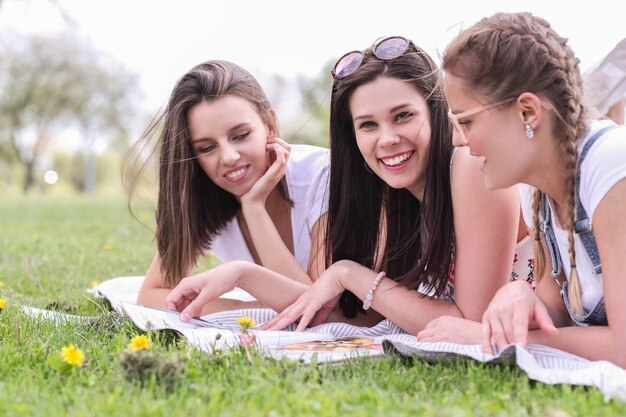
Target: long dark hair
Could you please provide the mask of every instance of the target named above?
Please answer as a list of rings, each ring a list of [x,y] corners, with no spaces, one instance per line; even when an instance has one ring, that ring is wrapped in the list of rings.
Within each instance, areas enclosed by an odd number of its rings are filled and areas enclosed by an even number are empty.
[[[160,266],[166,284],[173,287],[179,282],[205,250],[209,248],[216,234],[226,226],[240,208],[240,204],[233,195],[214,184],[205,173],[196,160],[197,156],[192,146],[188,128],[187,111],[201,101],[210,101],[229,95],[240,97],[253,104],[262,120],[279,136],[279,127],[270,103],[258,82],[251,74],[236,64],[225,61],[213,60],[197,65],[179,79],[172,92],[166,109],[156,116],[126,158],[126,162],[137,157],[153,136],[159,138],[155,149],[159,154],[159,182],[158,203],[156,212],[157,226],[155,237],[160,258]],[[143,169],[129,180],[129,202]],[[280,195],[287,203],[292,204],[287,194],[285,185],[282,181],[278,186]]]
[[[326,234],[327,266],[339,260],[349,259],[374,270],[378,259],[388,276],[413,290],[421,286],[440,295],[446,287],[453,255],[454,238],[452,204],[450,185],[450,162],[452,143],[445,101],[438,79],[437,67],[427,54],[411,44],[411,49],[401,56],[390,61],[383,61],[372,55],[367,56],[360,68],[346,78],[334,81],[331,100],[330,129],[331,160],[328,219]],[[374,81],[378,76],[403,80],[413,85],[426,101],[430,112],[431,134],[426,172],[424,202],[419,202],[407,189],[394,189],[366,169],[364,159],[357,146],[349,103],[352,94],[359,86]],[[351,293],[347,292],[341,296],[340,304],[346,317],[355,317],[362,303]],[[380,229],[384,218],[386,231]],[[376,252],[384,247],[384,254]]]

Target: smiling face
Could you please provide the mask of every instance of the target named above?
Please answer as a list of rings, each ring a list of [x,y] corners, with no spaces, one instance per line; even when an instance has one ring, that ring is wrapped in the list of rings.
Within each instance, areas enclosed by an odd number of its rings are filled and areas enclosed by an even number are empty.
[[[423,199],[427,161],[427,153],[431,134],[430,113],[426,102],[413,85],[408,82],[386,77],[378,77],[373,81],[362,85],[354,90],[349,103],[358,148],[371,170],[390,186],[397,189],[406,188],[418,199]]]
[[[457,130],[453,130],[453,142],[456,147],[468,146],[472,155],[483,160],[482,170],[485,175],[485,183],[487,187],[492,189],[505,188],[520,182],[527,182],[528,173],[532,171],[532,163],[533,157],[531,153],[533,142],[525,136],[524,117],[514,100],[501,105],[489,108],[465,117],[458,118],[458,122],[468,142],[465,142]],[[446,72],[444,78],[444,86],[446,97],[452,114],[458,114],[492,104],[487,101],[478,101],[476,95],[470,94],[468,89],[463,79]]]
[[[266,149],[267,141],[270,131],[257,112],[253,105],[240,97],[230,95],[218,98],[209,102],[203,100],[190,108],[187,114],[187,120],[193,148],[198,158],[198,162],[203,170],[212,181],[221,188],[239,197],[246,193],[259,178],[266,172],[269,165],[269,154]]]

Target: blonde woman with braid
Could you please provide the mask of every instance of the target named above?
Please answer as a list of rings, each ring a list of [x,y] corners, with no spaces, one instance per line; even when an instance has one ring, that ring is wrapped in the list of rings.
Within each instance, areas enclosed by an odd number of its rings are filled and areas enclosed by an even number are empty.
[[[504,189],[519,183],[523,214],[535,240],[536,274],[540,279],[535,293],[524,281],[511,282],[498,291],[482,317],[482,341],[484,352],[491,353],[511,343],[534,343],[552,346],[592,360],[607,360],[626,368],[626,278],[626,128],[619,127],[609,120],[596,120],[583,103],[579,62],[565,39],[557,34],[548,22],[529,13],[499,13],[482,20],[459,34],[446,49],[442,63],[444,87],[450,108],[449,117],[454,127],[453,140],[457,146],[468,146],[474,156],[481,159],[486,185],[492,189]]]

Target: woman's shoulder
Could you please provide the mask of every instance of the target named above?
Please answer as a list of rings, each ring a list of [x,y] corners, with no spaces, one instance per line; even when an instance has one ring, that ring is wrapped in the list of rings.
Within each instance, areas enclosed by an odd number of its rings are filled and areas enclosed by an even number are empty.
[[[320,175],[326,175],[330,161],[329,149],[318,146],[303,144],[292,144],[289,158],[287,168],[288,175],[291,182],[298,183],[309,183],[313,181]]]
[[[314,145],[304,144],[291,144],[291,151],[290,155],[289,160],[295,162],[309,162],[317,160],[324,160],[329,161],[329,149],[324,147]]]

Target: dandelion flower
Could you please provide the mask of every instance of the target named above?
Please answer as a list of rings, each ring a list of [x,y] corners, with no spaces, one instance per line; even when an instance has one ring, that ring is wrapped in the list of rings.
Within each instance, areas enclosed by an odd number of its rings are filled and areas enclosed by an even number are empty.
[[[103,249],[106,251],[111,251],[113,250],[113,246],[111,244],[107,244],[103,246]]]
[[[85,359],[85,355],[83,351],[75,346],[73,343],[68,346],[64,346],[61,350],[61,356],[64,362],[70,365],[80,367],[83,365]]]
[[[0,288],[3,288],[5,286],[4,282],[0,281]]]
[[[3,310],[5,308],[7,303],[5,299],[0,298],[0,310]]]
[[[133,337],[128,345],[128,349],[135,351],[138,351],[146,349],[146,350],[151,348],[151,342],[149,338],[145,335],[137,335]]]
[[[89,288],[94,288],[99,285],[99,282],[96,280],[92,280],[89,285],[91,287]]]
[[[32,236],[32,241],[34,242],[38,242],[40,239],[39,235],[35,234],[33,235]]]
[[[255,320],[248,316],[241,316],[236,319],[237,323],[241,326],[242,329],[245,333],[250,327],[254,327],[256,325]]]

